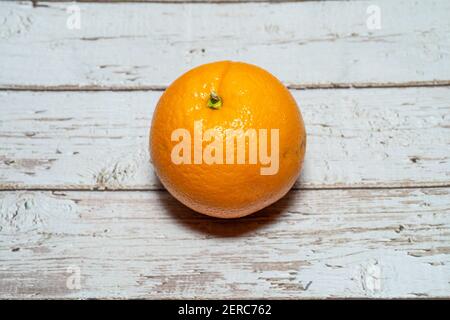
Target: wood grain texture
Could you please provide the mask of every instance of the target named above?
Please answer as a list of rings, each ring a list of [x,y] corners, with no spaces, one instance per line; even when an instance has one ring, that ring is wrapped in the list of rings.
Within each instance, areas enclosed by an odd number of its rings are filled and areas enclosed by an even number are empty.
[[[445,0],[415,1],[339,1],[282,3],[200,4],[126,4],[108,4],[80,3],[81,15],[81,29],[67,29],[66,23],[70,14],[66,10],[70,3],[44,3],[34,8],[28,3],[0,2],[0,58],[2,70],[0,77],[0,88],[84,88],[110,89],[125,88],[158,88],[166,86],[182,72],[196,65],[215,60],[227,59],[247,61],[261,66],[272,72],[288,85],[293,87],[368,86],[418,84],[448,84],[450,77],[450,23],[448,17],[450,2]],[[367,26],[367,7],[374,4],[381,9],[381,30],[369,30]]]
[[[450,188],[445,188],[398,190],[326,190],[292,191],[281,201],[259,213],[241,220],[225,221],[204,217],[185,208],[164,191],[138,192],[0,192],[0,298],[41,298],[227,298],[378,297],[450,297]],[[65,286],[73,270],[80,270],[81,287],[78,291]]]
[[[153,110],[162,92],[0,92],[0,189],[162,189],[149,163],[148,148],[148,134]],[[445,186],[450,184],[450,88],[441,88],[322,90],[292,91],[302,110],[308,134],[307,151],[303,174],[296,188],[375,187]]]
[[[222,3],[234,1],[145,1],[149,3],[77,3],[81,10],[81,30],[66,28],[69,2],[0,2],[0,298],[329,298],[368,297],[397,298],[450,297],[450,41],[449,0],[416,1],[315,1],[276,3]],[[161,91],[182,72],[198,64],[221,59],[241,60],[257,64],[276,74],[290,89],[309,88],[316,90],[291,90],[302,110],[308,133],[307,157],[301,178],[285,198],[256,215],[233,221],[218,220],[196,214],[172,198],[160,185],[149,163],[147,149],[150,120]],[[378,5],[381,11],[381,30],[367,29],[368,5]],[[69,286],[79,270],[81,288]],[[89,191],[94,188],[117,191]]]

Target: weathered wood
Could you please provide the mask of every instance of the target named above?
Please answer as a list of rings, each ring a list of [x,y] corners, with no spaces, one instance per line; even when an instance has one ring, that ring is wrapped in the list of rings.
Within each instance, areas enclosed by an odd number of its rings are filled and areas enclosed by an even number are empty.
[[[445,188],[397,190],[326,190],[292,191],[284,199],[260,213],[240,220],[226,221],[204,217],[185,208],[164,191],[140,192],[0,192],[0,298],[7,298],[97,298],[101,297],[116,298],[256,298],[349,297],[450,297],[450,188]],[[80,271],[81,290],[66,286],[70,271]]]
[[[0,88],[54,89],[63,88],[82,89],[159,88],[168,84],[182,72],[196,65],[215,60],[229,59],[246,61],[260,65],[272,72],[291,87],[376,86],[415,84],[448,84],[450,80],[450,25],[448,17],[450,2],[445,0],[415,1],[338,1],[286,3],[196,4],[125,3],[119,4],[78,3],[81,13],[81,29],[68,29],[66,24],[70,14],[66,10],[70,3],[45,3],[33,8],[30,3],[0,2],[0,61],[1,65]],[[367,24],[369,5],[379,5],[381,16],[381,29],[369,29]]]
[[[0,298],[223,298],[450,297],[450,41],[449,2],[444,0],[416,1],[377,1],[281,3],[202,4],[115,4],[77,3],[81,11],[81,30],[71,30],[66,27],[70,3],[22,2],[0,3]],[[193,213],[162,190],[148,162],[147,143],[151,114],[162,90],[182,72],[197,64],[220,59],[243,60],[263,66],[292,88],[381,87],[386,89],[365,89],[292,91],[301,106],[309,136],[306,162],[302,177],[287,197],[258,214],[235,221],[216,220]],[[381,11],[381,30],[369,30],[366,24],[368,5],[378,5]],[[70,92],[66,90],[116,90],[125,92]],[[118,189],[114,192],[77,191],[73,189]],[[80,271],[81,288],[72,283]],[[425,88],[400,89],[404,87],[429,86]]]
[[[153,173],[148,156],[148,135],[152,113],[161,92],[0,92],[0,189],[52,189],[161,189],[160,185]],[[450,88],[411,88],[407,89],[373,89],[292,91],[302,109],[308,134],[307,152],[303,174],[296,187],[309,188],[423,186],[442,186],[450,184]]]

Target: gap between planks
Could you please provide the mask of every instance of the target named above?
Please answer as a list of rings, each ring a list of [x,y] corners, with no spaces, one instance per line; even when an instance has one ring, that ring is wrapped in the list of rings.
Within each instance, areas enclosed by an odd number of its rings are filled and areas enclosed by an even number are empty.
[[[33,7],[46,6],[41,4],[46,2],[53,3],[65,3],[69,2],[82,3],[91,3],[112,4],[135,3],[137,4],[142,3],[150,3],[173,4],[188,4],[192,3],[194,4],[198,3],[215,4],[228,4],[251,3],[271,3],[278,4],[276,3],[307,2],[332,1],[348,2],[349,1],[362,1],[360,0],[48,0],[40,1],[34,0],[24,1],[27,2],[32,2]],[[22,2],[22,0],[9,0],[12,1],[17,1]]]
[[[168,192],[164,187],[148,188],[72,188],[68,187],[64,188],[59,187],[57,188],[45,187],[41,188],[37,187],[29,188],[4,188],[0,188],[0,193],[3,192],[20,191],[41,192]],[[353,186],[330,187],[299,187],[293,186],[290,190],[301,191],[328,191],[351,190],[400,190],[423,189],[439,189],[450,188],[450,184],[444,184],[440,185],[411,185],[379,186],[381,187],[373,186],[359,186],[351,187]]]
[[[445,87],[450,86],[450,80],[438,80],[434,81],[416,81],[396,83],[335,83],[313,84],[285,84],[286,87],[291,90],[312,90],[335,89],[367,89],[400,88],[438,87]],[[83,86],[69,85],[46,86],[38,85],[8,85],[6,86],[0,86],[0,91],[17,91],[44,92],[85,91],[89,92],[94,91],[111,91],[116,92],[139,91],[163,91],[167,89],[167,86],[161,85],[150,85],[128,86],[112,86],[90,85]]]

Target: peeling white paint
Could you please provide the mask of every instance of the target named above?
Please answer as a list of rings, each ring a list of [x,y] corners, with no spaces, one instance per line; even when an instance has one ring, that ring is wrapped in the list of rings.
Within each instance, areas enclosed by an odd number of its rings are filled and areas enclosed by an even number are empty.
[[[161,189],[161,185],[155,176],[149,163],[148,146],[148,135],[152,114],[161,92],[12,92],[0,98],[0,109],[3,121],[0,125],[0,185],[2,189],[27,188],[128,189]],[[292,91],[303,113],[308,137],[306,158],[301,178],[295,187],[312,188],[328,187],[433,186],[448,185],[449,179],[450,155],[448,151],[450,136],[447,131],[450,124],[449,88],[401,88],[396,89],[320,90]]]
[[[172,4],[150,3],[143,4],[123,3],[112,6],[96,3],[80,3],[82,22],[81,30],[71,30],[66,27],[67,15],[65,3],[49,3],[37,9],[15,2],[0,2],[0,22],[5,21],[1,28],[7,35],[0,43],[0,60],[2,64],[0,83],[1,87],[30,86],[77,87],[81,86],[102,87],[158,87],[167,85],[181,74],[194,66],[210,61],[231,59],[250,62],[266,68],[289,85],[378,84],[447,81],[450,70],[449,32],[448,15],[450,4],[447,0],[419,1],[397,0],[379,0],[375,3],[382,8],[382,28],[378,30],[367,29],[367,8],[371,3],[364,1],[335,1],[278,3],[274,5],[247,3],[221,5],[213,4]],[[206,16],[215,23],[204,25]],[[28,47],[24,53],[24,43]]]
[[[450,188],[371,190],[293,190],[282,200],[260,213],[235,221],[220,221],[197,214],[182,206],[164,191],[122,192],[28,192],[4,191],[0,193],[0,217],[2,224],[11,217],[5,208],[23,205],[25,199],[32,201],[41,222],[34,228],[19,228],[0,231],[0,297],[85,298],[177,298],[212,297],[219,298],[386,297],[450,297],[450,247],[450,211]],[[67,289],[68,268],[72,266],[79,267],[81,290]],[[396,233],[399,223],[406,227]],[[428,201],[429,207],[422,206],[423,201]],[[410,243],[412,235],[418,240]]]

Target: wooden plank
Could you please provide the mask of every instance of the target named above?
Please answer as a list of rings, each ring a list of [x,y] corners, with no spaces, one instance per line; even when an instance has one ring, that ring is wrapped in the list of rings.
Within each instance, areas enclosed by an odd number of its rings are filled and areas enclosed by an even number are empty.
[[[0,189],[162,189],[149,163],[148,148],[148,134],[153,110],[162,92],[0,92]],[[308,134],[307,152],[303,174],[296,187],[303,188],[438,186],[450,185],[450,88],[441,88],[322,90],[292,91],[302,110]]]
[[[262,298],[395,297],[450,297],[450,188],[394,190],[326,190],[292,191],[284,199],[260,213],[240,220],[226,221],[204,217],[185,208],[164,191],[138,192],[0,192],[0,298]],[[74,284],[72,272],[79,272],[81,289],[77,290]]]
[[[70,14],[66,10],[70,3],[45,3],[33,8],[29,3],[5,2],[0,3],[1,30],[0,34],[1,88],[52,89],[80,89],[160,88],[167,85],[183,72],[196,65],[211,61],[227,59],[247,61],[266,68],[291,87],[376,86],[450,84],[450,23],[448,17],[450,2],[445,0],[415,1],[400,1],[381,0],[376,1],[269,3],[214,4],[165,4],[157,3],[135,4],[112,4],[78,3],[81,12],[81,29],[68,29],[66,24]],[[379,5],[381,16],[381,29],[369,29],[367,23],[369,5]]]

